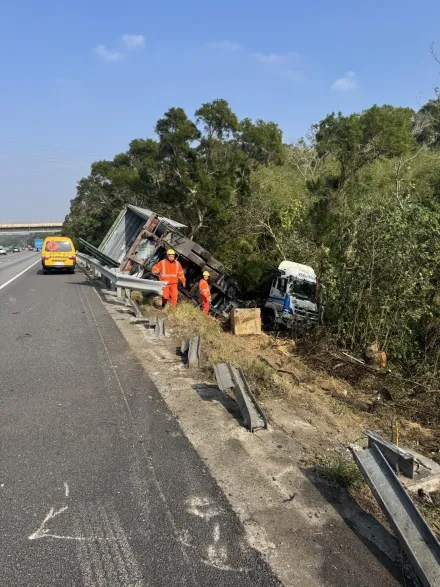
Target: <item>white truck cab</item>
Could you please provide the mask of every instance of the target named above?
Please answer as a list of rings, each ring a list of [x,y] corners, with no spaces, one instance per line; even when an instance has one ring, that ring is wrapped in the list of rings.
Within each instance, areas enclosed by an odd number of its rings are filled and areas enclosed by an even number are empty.
[[[291,261],[282,261],[278,267],[279,275],[274,278],[271,285],[269,296],[264,306],[263,315],[266,325],[272,328],[275,324],[289,326],[293,323],[298,322],[318,323],[320,319],[320,311],[317,291],[318,287],[317,277],[312,267]]]

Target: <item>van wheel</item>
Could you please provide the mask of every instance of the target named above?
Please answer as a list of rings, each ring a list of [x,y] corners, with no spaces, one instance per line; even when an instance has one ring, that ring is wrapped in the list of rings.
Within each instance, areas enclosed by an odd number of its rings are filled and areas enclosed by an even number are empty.
[[[75,273],[75,269],[73,268],[74,269],[69,269],[68,272],[69,274],[73,274]]]

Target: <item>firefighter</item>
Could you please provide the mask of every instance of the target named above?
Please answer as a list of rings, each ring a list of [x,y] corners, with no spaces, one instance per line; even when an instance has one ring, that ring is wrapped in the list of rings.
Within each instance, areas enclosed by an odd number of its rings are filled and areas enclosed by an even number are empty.
[[[152,273],[155,275],[159,275],[159,280],[168,282],[163,289],[162,304],[163,309],[170,298],[171,304],[174,308],[177,304],[178,294],[178,282],[180,281],[184,287],[186,284],[186,279],[180,262],[175,259],[176,255],[174,249],[167,249],[167,258],[160,261],[152,268]]]
[[[199,283],[199,287],[200,297],[202,302],[203,312],[204,314],[208,315],[210,310],[211,294],[210,287],[208,281],[210,275],[208,271],[204,271],[203,276]]]

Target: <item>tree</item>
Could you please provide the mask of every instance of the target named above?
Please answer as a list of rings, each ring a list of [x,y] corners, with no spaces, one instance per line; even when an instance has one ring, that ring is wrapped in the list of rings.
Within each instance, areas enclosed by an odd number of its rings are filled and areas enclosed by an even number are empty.
[[[226,100],[222,99],[218,99],[209,103],[205,103],[195,113],[197,124],[202,124],[207,139],[216,139],[221,141],[230,139],[234,137],[239,128],[239,122],[237,117],[232,111]]]
[[[375,160],[381,158],[387,158],[402,155],[415,147],[411,132],[414,113],[410,108],[395,108],[391,106],[374,106],[360,114],[354,114],[347,116],[333,113],[328,116],[316,126],[316,146],[318,155],[322,157],[332,156],[339,164],[338,188],[342,190],[345,186],[346,182],[353,179],[358,171]]]
[[[278,125],[272,122],[266,122],[260,119],[253,123],[250,119],[246,118],[241,122],[238,140],[241,148],[246,155],[257,164],[265,165],[282,163],[284,153],[282,139],[282,133]]]

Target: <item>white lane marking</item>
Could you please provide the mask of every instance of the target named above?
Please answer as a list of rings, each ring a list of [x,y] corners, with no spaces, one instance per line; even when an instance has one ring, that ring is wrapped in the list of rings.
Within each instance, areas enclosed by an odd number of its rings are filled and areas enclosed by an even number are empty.
[[[4,288],[22,275],[27,272],[27,271],[38,263],[39,263],[42,261],[39,259],[33,263],[22,271],[17,274],[6,282],[4,284],[0,285],[0,290]]]
[[[67,482],[64,482],[65,496],[66,498],[69,497],[70,490],[68,485]]]

